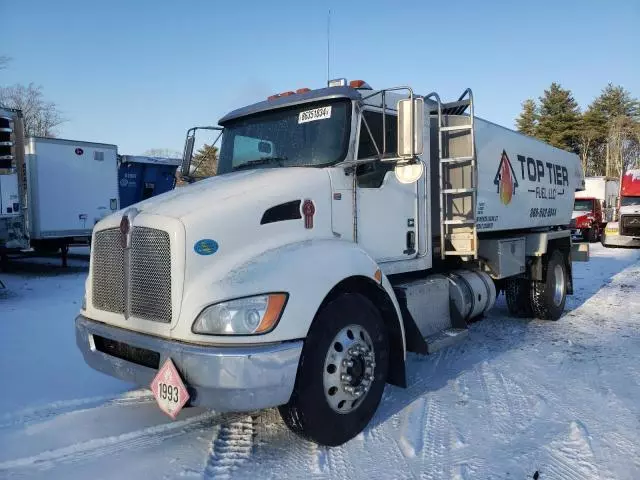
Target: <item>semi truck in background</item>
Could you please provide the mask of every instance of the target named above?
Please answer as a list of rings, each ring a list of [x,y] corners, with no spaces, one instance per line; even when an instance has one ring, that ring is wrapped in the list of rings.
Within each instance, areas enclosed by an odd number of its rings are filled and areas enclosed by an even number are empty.
[[[0,258],[4,263],[8,253],[17,252],[29,247],[26,225],[27,218],[26,209],[26,168],[24,162],[24,125],[21,111],[12,109],[0,108]]]
[[[506,293],[508,309],[513,315],[558,321],[573,290],[570,223],[576,190],[585,188],[579,157],[475,116],[471,89],[452,102],[443,102],[436,92],[420,97],[409,86],[374,90],[365,82],[336,79],[325,88],[288,91],[231,112],[219,121],[220,127],[202,127],[223,132],[216,176],[138,203],[100,220],[93,232],[90,270],[80,313],[76,319],[76,342],[89,366],[138,385],[150,385],[160,408],[174,418],[185,405],[210,407],[218,411],[246,411],[275,406],[291,431],[323,445],[340,445],[357,435],[375,414],[386,383],[407,387],[406,352],[429,354],[468,337],[468,323],[493,308],[497,286]],[[181,172],[189,176],[196,127],[188,131]]]
[[[69,245],[89,245],[93,226],[101,219],[122,207],[173,189],[175,185],[175,172],[182,160],[153,157],[118,155],[116,145],[55,138],[25,137],[21,111],[2,108],[0,112],[0,255],[4,263],[9,255],[33,250],[48,254],[61,252],[64,265]]]
[[[607,223],[602,241],[603,245],[610,247],[640,247],[640,169],[632,169],[625,172],[621,177],[619,200],[619,205],[617,217],[617,221]]]
[[[618,199],[620,184],[619,180],[602,176],[585,178],[585,189],[577,192],[571,222],[572,235],[579,237],[592,243],[601,239],[606,223],[614,220]]]

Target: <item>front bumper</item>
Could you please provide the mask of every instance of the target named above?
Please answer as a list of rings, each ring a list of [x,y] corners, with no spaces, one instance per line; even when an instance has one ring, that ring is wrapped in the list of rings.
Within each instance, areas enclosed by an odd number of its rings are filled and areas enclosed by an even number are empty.
[[[603,245],[608,246],[633,247],[640,248],[640,237],[634,237],[628,236],[607,234],[604,232],[602,237],[602,241]]]
[[[125,360],[100,351],[96,347],[94,335],[153,353],[159,354],[159,367],[170,357],[181,375],[191,397],[190,405],[208,407],[218,411],[248,411],[281,405],[287,403],[293,390],[302,346],[301,340],[276,344],[227,347],[193,345],[139,333],[97,322],[80,315],[76,319],[76,342],[86,361],[92,368],[107,374],[138,385],[148,387],[157,373],[157,369],[142,365],[133,360]]]

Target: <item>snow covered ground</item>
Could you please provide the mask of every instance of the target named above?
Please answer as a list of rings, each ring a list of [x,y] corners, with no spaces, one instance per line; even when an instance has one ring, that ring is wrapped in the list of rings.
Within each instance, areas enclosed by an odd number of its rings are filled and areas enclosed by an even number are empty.
[[[27,259],[14,263],[10,274],[0,273],[0,278],[9,288],[0,291],[0,365],[3,382],[0,395],[0,478],[118,479],[123,478],[320,478],[525,479],[539,471],[539,479],[640,479],[640,251],[605,249],[595,244],[589,264],[574,264],[576,294],[568,300],[568,312],[558,323],[508,318],[503,297],[488,317],[472,325],[468,341],[429,357],[409,355],[409,389],[387,387],[379,410],[371,425],[359,436],[342,447],[327,449],[298,439],[287,431],[274,409],[252,415],[219,415],[199,409],[186,409],[173,423],[157,409],[147,390],[137,389],[87,368],[75,346],[73,320],[80,304],[87,264],[86,258],[74,255],[67,270],[61,270],[56,259]]]

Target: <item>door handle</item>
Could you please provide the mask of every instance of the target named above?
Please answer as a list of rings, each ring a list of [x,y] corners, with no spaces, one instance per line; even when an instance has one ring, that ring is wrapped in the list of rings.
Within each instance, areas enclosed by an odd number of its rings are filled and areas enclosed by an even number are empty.
[[[406,255],[412,255],[416,253],[415,248],[415,231],[411,230],[406,232],[406,246],[407,248],[402,252]]]

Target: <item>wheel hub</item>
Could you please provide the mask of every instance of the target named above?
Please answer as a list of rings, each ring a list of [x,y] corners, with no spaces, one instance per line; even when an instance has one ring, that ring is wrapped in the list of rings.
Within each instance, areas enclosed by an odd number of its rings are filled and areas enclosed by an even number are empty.
[[[354,410],[362,401],[368,392],[373,382],[375,373],[375,352],[369,335],[363,328],[357,325],[349,325],[341,330],[335,337],[326,356],[323,382],[326,399],[333,410],[339,413],[348,413]]]
[[[555,265],[553,272],[554,278],[553,303],[557,306],[561,304],[564,296],[565,290],[565,280],[564,271],[561,265]]]

